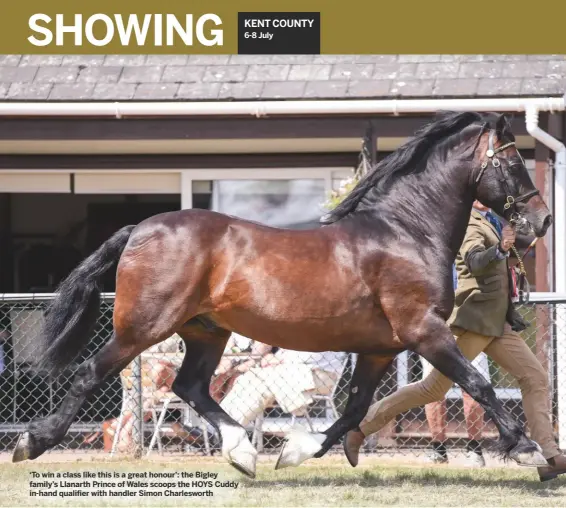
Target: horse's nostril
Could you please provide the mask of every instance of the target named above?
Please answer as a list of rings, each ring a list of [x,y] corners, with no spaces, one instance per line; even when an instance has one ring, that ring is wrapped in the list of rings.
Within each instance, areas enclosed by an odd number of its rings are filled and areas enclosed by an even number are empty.
[[[543,224],[543,226],[545,230],[549,228],[552,224],[553,220],[551,215],[549,215],[544,219]]]

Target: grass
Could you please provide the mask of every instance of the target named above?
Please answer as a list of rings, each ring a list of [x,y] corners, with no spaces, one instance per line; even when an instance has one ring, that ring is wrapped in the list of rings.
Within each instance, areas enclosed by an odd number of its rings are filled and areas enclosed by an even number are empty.
[[[192,461],[180,459],[176,461],[154,461],[117,460],[56,463],[37,463],[29,462],[15,465],[7,462],[0,463],[0,506],[122,506],[126,505],[159,506],[387,506],[566,506],[566,478],[540,484],[534,470],[511,467],[478,470],[441,466],[415,466],[379,465],[379,459],[367,459],[356,469],[350,468],[341,460],[313,460],[298,468],[273,471],[273,463],[260,463],[256,480],[245,479],[229,466],[205,460],[199,465]],[[103,471],[120,474],[130,472],[160,472],[185,473],[198,471],[218,473],[218,482],[238,482],[237,488],[212,488],[213,496],[196,498],[190,497],[94,498],[90,497],[50,498],[30,497],[29,484],[32,473],[85,472]]]

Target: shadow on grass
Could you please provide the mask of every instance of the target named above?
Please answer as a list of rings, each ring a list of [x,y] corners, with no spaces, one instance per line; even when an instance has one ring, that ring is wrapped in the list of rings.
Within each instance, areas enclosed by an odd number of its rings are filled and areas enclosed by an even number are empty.
[[[323,476],[316,474],[307,474],[302,477],[297,476],[270,480],[245,480],[245,487],[251,489],[257,488],[308,487],[323,487],[327,486],[338,487],[349,487],[356,486],[361,488],[392,487],[410,487],[411,484],[418,488],[429,487],[464,486],[476,488],[500,488],[528,492],[534,496],[545,497],[564,496],[564,491],[558,493],[558,489],[566,488],[566,478],[560,478],[547,482],[541,482],[537,479],[511,478],[512,473],[489,470],[473,473],[462,471],[435,469],[417,469],[398,471],[364,471],[357,475],[349,473],[339,475],[333,474]]]

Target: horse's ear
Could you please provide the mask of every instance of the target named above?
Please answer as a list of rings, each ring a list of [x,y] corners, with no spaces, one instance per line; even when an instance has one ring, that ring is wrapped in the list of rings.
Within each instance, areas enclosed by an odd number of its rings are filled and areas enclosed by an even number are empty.
[[[511,117],[501,114],[498,118],[496,122],[496,131],[499,137],[508,141],[515,141],[515,137],[512,131],[511,126]]]
[[[504,114],[500,114],[498,118],[496,124],[496,131],[500,133],[504,133],[505,131],[510,129],[510,123],[508,118]]]

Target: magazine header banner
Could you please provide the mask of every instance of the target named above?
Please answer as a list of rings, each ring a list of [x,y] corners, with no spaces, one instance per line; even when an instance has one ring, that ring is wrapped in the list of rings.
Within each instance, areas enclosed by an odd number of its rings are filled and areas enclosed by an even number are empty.
[[[83,2],[64,0],[28,0],[24,2],[3,2],[0,8],[0,53],[5,54],[246,54],[386,54],[390,53],[433,54],[453,53],[462,54],[566,54],[566,39],[563,35],[566,16],[566,2],[554,0],[541,0],[535,3],[518,0],[507,8],[482,0],[464,3],[440,0],[425,2],[388,2],[361,0],[342,2],[284,0],[268,2],[256,0],[179,1],[87,0]]]

